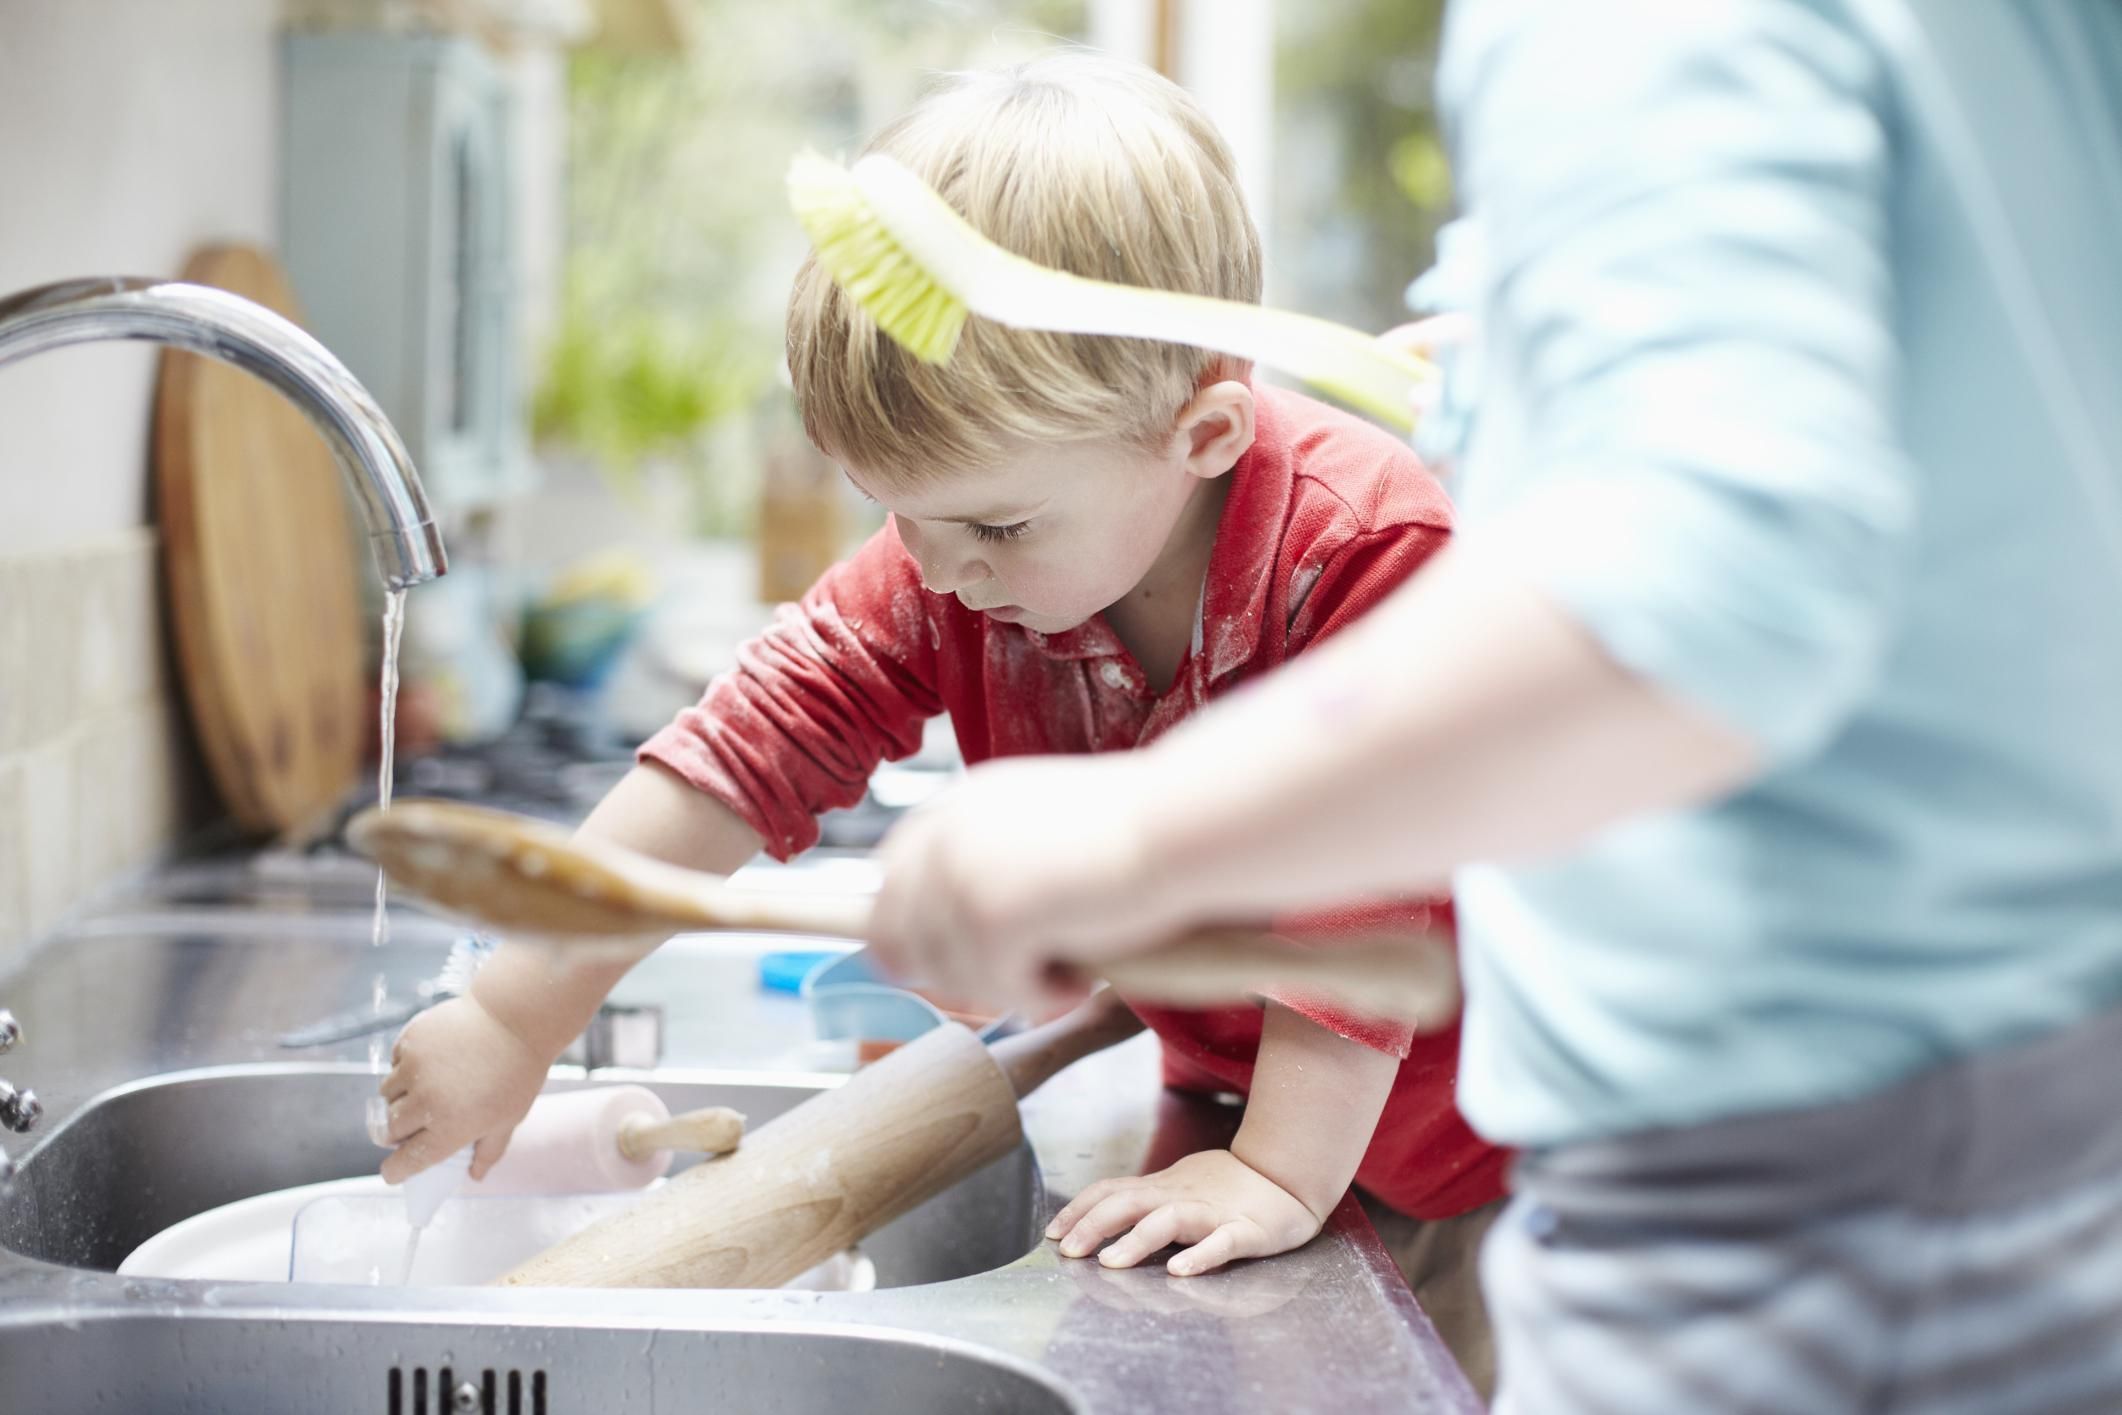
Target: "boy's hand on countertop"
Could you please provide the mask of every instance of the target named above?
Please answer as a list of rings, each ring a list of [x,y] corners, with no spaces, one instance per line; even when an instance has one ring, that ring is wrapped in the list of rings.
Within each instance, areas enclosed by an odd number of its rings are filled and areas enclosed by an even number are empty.
[[[476,1144],[470,1178],[481,1179],[505,1150],[515,1129],[539,1094],[548,1074],[548,1060],[471,996],[461,996],[438,1005],[409,1022],[393,1050],[393,1066],[378,1089],[389,1103],[389,1141],[398,1147],[380,1167],[384,1180],[397,1184],[469,1144]]]
[[[1105,1267],[1131,1267],[1171,1243],[1191,1244],[1167,1263],[1167,1271],[1178,1277],[1210,1272],[1236,1259],[1269,1256],[1302,1246],[1320,1231],[1324,1217],[1226,1149],[1195,1153],[1154,1174],[1098,1181],[1072,1200],[1049,1225],[1045,1236],[1057,1240],[1064,1257],[1085,1257],[1115,1235],[1124,1233],[1098,1254]]]

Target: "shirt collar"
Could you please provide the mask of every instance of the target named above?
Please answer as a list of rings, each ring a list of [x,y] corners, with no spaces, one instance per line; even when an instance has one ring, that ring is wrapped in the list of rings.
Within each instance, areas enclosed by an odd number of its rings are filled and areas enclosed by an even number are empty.
[[[1207,674],[1211,681],[1241,668],[1256,652],[1284,532],[1294,480],[1277,391],[1260,386],[1255,389],[1255,435],[1252,444],[1226,475],[1232,480],[1221,513],[1197,615],[1197,654],[1208,653]],[[1032,644],[1051,659],[1074,660],[1123,656],[1126,649],[1100,614],[1073,629],[1051,635],[1025,630]]]

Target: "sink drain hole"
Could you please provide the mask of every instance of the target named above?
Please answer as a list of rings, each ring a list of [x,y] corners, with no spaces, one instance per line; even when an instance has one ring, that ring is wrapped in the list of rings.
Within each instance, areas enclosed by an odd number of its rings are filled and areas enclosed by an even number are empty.
[[[548,1415],[546,1373],[542,1370],[531,1372],[527,1383],[523,1371],[514,1369],[501,1373],[490,1367],[480,1372],[476,1380],[467,1371],[460,1380],[453,1368],[446,1366],[431,1370],[425,1367],[391,1368],[388,1373],[386,1415]]]

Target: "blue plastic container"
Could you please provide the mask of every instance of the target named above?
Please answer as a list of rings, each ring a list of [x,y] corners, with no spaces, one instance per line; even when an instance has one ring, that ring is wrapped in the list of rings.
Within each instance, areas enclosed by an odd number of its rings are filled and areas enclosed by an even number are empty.
[[[864,950],[818,962],[803,982],[801,994],[809,1004],[818,1038],[908,1042],[948,1020],[942,1011],[918,995],[881,979]],[[1006,1015],[989,1023],[977,1033],[985,1041],[1014,1030],[1016,1018]]]

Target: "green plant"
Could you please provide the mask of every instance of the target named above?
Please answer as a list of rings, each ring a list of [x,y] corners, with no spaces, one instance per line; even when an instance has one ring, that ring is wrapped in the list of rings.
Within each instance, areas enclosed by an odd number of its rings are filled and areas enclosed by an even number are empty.
[[[702,41],[685,55],[627,57],[587,50],[570,62],[567,233],[562,302],[533,403],[534,432],[543,441],[571,444],[596,462],[619,493],[633,499],[648,468],[686,478],[696,534],[733,534],[746,528],[757,488],[758,458],[727,450],[744,440],[720,435],[785,395],[779,383],[783,306],[805,239],[787,210],[783,179],[789,155],[806,146],[842,153],[909,103],[937,70],[1005,61],[1083,29],[1084,0],[785,0],[769,8],[747,0],[697,0]]]
[[[1433,76],[1443,0],[1320,0],[1278,8],[1275,67],[1278,141],[1273,229],[1276,264],[1290,302],[1315,313],[1373,329],[1397,321],[1406,283],[1432,260],[1435,232],[1451,211],[1451,183],[1434,109]]]
[[[771,379],[771,366],[747,339],[689,327],[651,309],[628,307],[600,313],[571,289],[567,293],[534,409],[534,430],[540,438],[570,441],[623,479],[632,479],[645,459],[684,452],[703,429],[728,416],[748,411]]]

